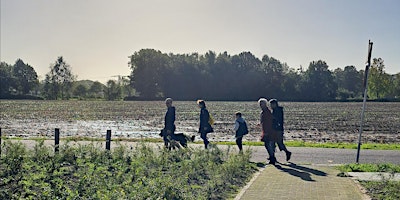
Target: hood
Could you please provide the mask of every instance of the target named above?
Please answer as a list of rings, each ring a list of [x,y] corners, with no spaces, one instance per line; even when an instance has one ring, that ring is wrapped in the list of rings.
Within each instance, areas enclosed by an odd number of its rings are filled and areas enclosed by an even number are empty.
[[[244,121],[245,120],[241,117],[237,119],[238,122],[243,123]]]

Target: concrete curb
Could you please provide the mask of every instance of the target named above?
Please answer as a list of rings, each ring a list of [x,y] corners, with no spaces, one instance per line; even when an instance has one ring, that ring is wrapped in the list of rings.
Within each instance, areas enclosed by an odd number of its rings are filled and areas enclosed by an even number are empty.
[[[246,191],[253,183],[264,170],[265,170],[266,166],[262,167],[253,175],[253,176],[250,181],[248,181],[246,185],[242,188],[241,189],[239,193],[238,193],[234,199],[235,200],[240,200],[243,195]]]
[[[364,181],[378,181],[387,180],[396,181],[400,181],[400,173],[394,173],[376,172],[347,172],[346,174],[353,179]]]

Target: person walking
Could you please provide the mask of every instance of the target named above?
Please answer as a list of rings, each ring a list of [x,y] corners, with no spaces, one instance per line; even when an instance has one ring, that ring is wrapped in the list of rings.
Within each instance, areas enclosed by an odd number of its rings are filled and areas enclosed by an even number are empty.
[[[210,116],[209,112],[206,108],[206,105],[204,101],[205,100],[197,100],[197,103],[200,109],[200,120],[199,131],[201,139],[203,139],[204,145],[206,150],[208,148],[209,140],[208,142],[207,135],[208,133],[213,132],[213,129],[210,123],[209,124]]]
[[[248,130],[246,122],[242,117],[242,115],[240,112],[236,112],[235,115],[236,118],[235,123],[235,128],[234,126],[235,133],[236,143],[239,149],[239,151],[241,154],[243,149],[242,140],[244,135],[248,134]]]
[[[283,107],[278,105],[278,101],[275,99],[271,99],[269,102],[272,109],[273,121],[272,127],[277,133],[278,138],[277,139],[277,144],[280,151],[285,151],[286,155],[286,161],[289,161],[292,153],[289,151],[288,150],[285,145],[283,139],[284,141],[284,116]]]
[[[175,121],[175,107],[171,104],[173,103],[173,99],[172,98],[168,98],[165,100],[166,108],[167,106],[167,111],[164,118],[164,122],[163,137],[164,143],[166,148],[169,148],[168,141],[173,137],[176,127],[174,123]]]
[[[272,126],[273,118],[272,114],[268,107],[267,108],[268,100],[264,98],[260,98],[258,101],[260,107],[262,111],[261,110],[260,119],[260,123],[262,131],[261,138],[260,138],[264,143],[265,148],[266,148],[269,155],[269,164],[276,164],[275,149],[276,148],[275,144],[277,140],[276,136],[276,132],[274,131]]]

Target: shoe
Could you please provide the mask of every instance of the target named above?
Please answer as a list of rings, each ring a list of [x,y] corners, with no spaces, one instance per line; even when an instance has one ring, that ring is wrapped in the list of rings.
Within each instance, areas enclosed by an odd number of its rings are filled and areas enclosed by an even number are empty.
[[[277,163],[273,161],[271,161],[270,160],[268,164],[275,165]]]
[[[270,164],[275,165],[276,161],[276,159],[277,158],[273,157],[268,160],[270,160],[268,164]]]
[[[291,155],[292,153],[288,151],[286,153],[286,161],[289,161],[291,157]]]

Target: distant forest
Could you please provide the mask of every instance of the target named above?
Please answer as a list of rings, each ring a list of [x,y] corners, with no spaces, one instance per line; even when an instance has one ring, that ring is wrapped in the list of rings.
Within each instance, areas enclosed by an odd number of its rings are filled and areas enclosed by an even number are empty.
[[[157,100],[171,97],[177,100],[194,100],[198,99],[235,101],[256,100],[261,97],[272,98],[287,101],[356,101],[362,98],[363,88],[364,70],[357,70],[355,66],[346,66],[330,71],[327,63],[321,60],[311,61],[307,68],[291,68],[287,64],[267,55],[263,56],[261,60],[249,52],[243,52],[237,55],[230,55],[226,52],[217,54],[211,50],[203,55],[197,53],[187,54],[168,54],[152,49],[143,49],[130,56],[129,65],[131,72],[129,76],[119,76],[117,80],[109,80],[105,85],[99,82],[90,80],[78,81],[72,72],[72,68],[60,55],[52,65],[44,80],[39,81],[37,74],[33,67],[19,59],[12,65],[2,62],[0,66],[0,99],[65,99],[146,100]],[[392,75],[386,73],[383,58],[374,58],[370,70],[368,82],[368,99],[400,100],[400,73]]]

